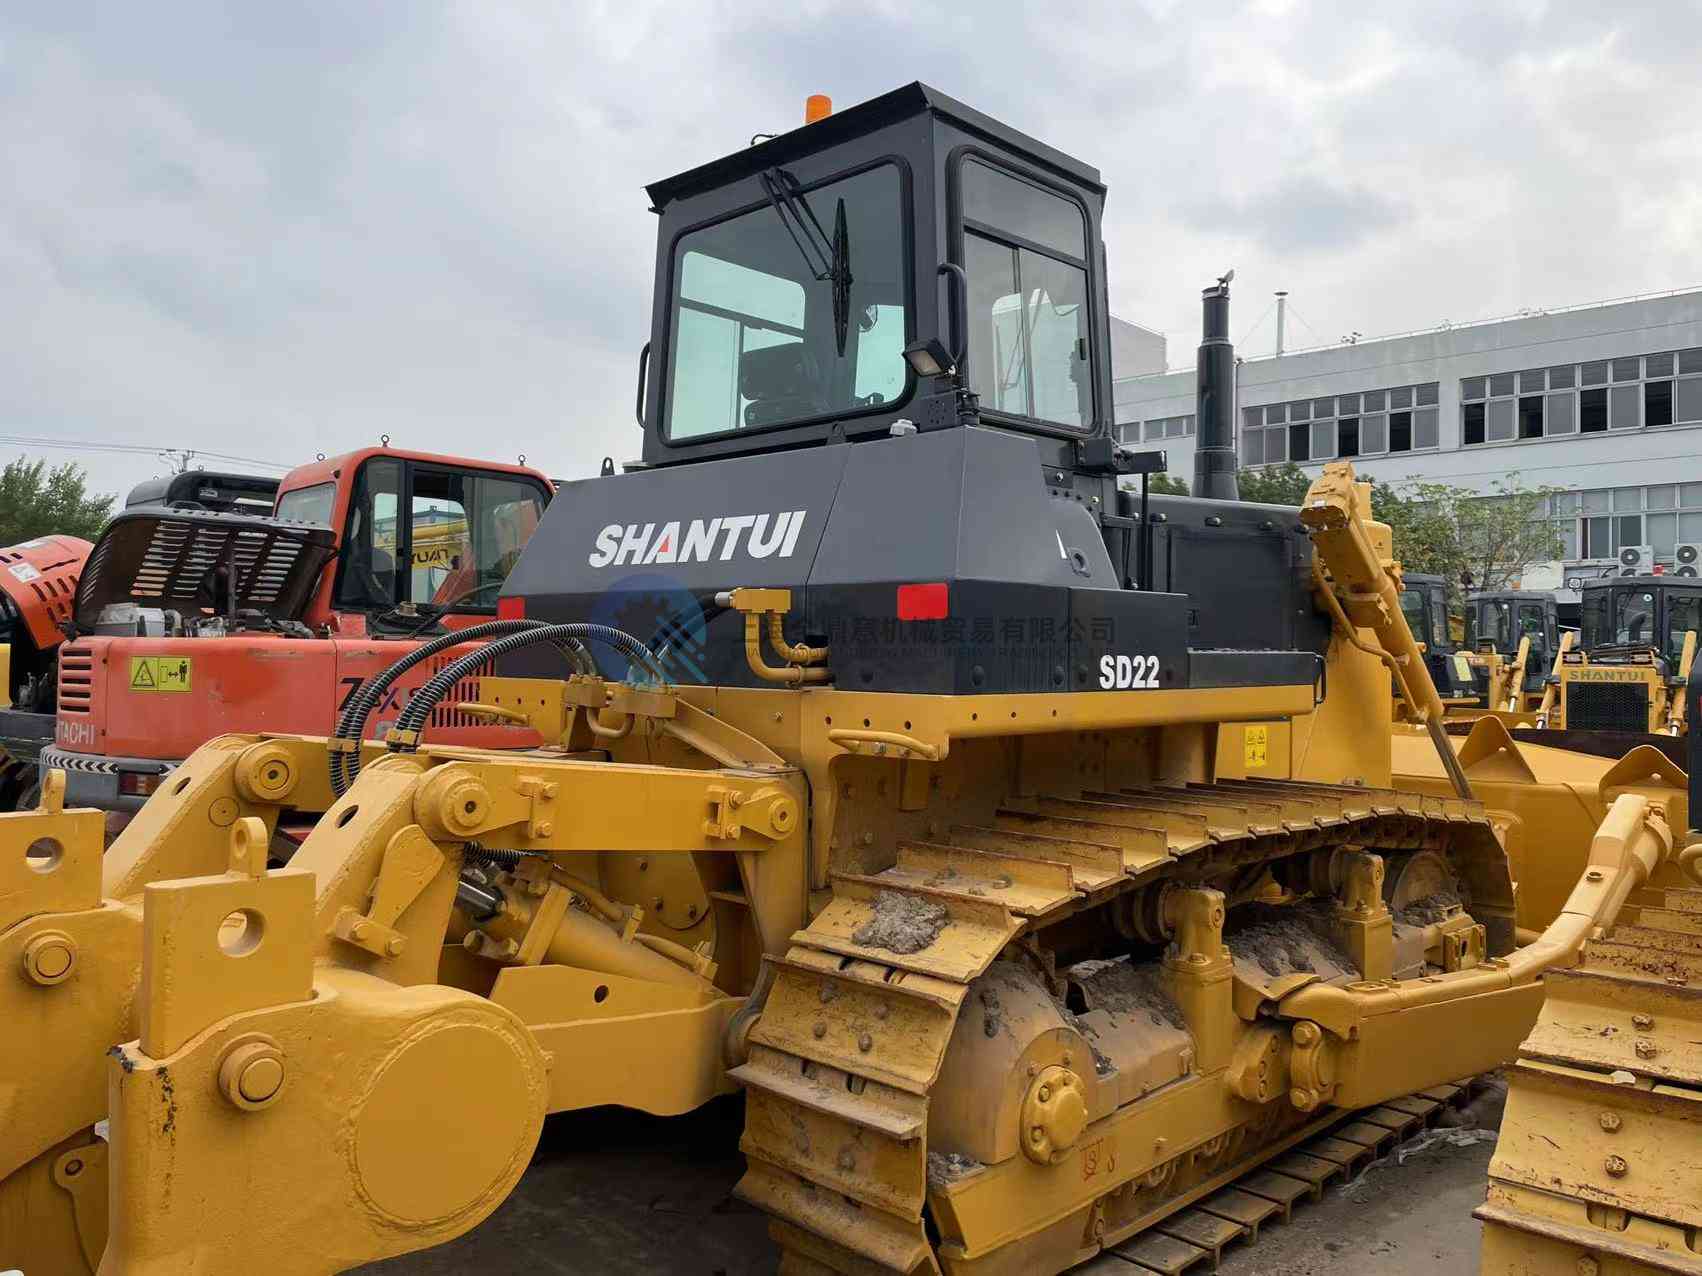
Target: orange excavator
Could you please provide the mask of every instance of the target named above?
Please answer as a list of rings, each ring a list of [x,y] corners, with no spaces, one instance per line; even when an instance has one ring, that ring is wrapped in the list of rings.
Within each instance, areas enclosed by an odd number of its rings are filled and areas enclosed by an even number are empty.
[[[360,685],[424,643],[435,650],[366,709],[365,730],[375,735],[393,722],[415,687],[469,647],[497,614],[497,592],[555,489],[542,473],[520,465],[496,464],[385,448],[370,448],[300,466],[282,479],[265,514],[156,497],[118,512],[88,552],[79,580],[56,620],[71,635],[59,651],[50,743],[40,749],[40,766],[65,770],[69,805],[134,812],[181,761],[209,738],[235,730],[331,734]],[[433,738],[469,744],[525,743],[529,731],[456,709],[451,698],[427,724]]]
[[[46,534],[0,549],[0,721],[0,811],[35,804],[39,751],[52,741],[58,682],[58,656],[70,626],[73,600],[80,574],[93,546],[83,538],[61,534]],[[126,497],[125,509],[150,506],[270,514],[280,482],[276,478],[198,470],[150,479],[135,486]]]

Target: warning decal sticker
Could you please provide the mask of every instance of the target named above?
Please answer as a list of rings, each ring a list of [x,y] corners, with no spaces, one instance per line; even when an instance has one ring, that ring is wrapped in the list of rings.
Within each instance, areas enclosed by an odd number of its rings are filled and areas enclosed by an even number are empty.
[[[1244,746],[1244,766],[1248,769],[1264,768],[1268,766],[1269,727],[1262,725],[1245,727]]]
[[[129,687],[134,692],[187,692],[191,690],[192,662],[189,657],[131,657]]]

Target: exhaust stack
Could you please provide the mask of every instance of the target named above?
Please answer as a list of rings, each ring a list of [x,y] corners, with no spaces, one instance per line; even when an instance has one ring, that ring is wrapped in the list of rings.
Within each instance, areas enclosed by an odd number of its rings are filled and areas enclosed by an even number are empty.
[[[1193,496],[1224,500],[1239,500],[1237,473],[1238,461],[1234,416],[1235,356],[1228,329],[1229,284],[1235,275],[1232,270],[1203,292],[1203,339],[1198,349],[1196,417],[1197,434],[1192,491]]]

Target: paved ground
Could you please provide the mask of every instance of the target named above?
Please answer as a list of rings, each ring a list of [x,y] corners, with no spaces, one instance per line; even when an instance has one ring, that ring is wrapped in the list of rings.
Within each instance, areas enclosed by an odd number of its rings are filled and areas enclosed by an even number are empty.
[[[775,1263],[761,1218],[729,1195],[743,1165],[736,1149],[743,1108],[734,1097],[688,1117],[660,1121],[610,1109],[551,1118],[530,1172],[512,1198],[476,1232],[442,1249],[360,1269],[364,1276],[598,1276],[609,1273],[655,1276],[772,1276]],[[1407,1146],[1405,1157],[1389,1156],[1348,1185],[1329,1188],[1322,1202],[1298,1208],[1292,1224],[1269,1228],[1256,1248],[1232,1249],[1224,1258],[1225,1276],[1475,1276],[1480,1231],[1470,1212],[1481,1201],[1492,1142],[1477,1133],[1500,1122],[1500,1094],[1492,1091],[1467,1110],[1464,1128],[1434,1131]]]

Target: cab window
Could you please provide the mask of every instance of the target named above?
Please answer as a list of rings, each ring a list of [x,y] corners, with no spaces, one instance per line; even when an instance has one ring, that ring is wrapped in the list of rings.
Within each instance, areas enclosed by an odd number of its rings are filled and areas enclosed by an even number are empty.
[[[1667,594],[1666,646],[1665,652],[1675,671],[1682,656],[1686,635],[1694,630],[1702,640],[1702,597],[1688,592],[1681,593],[1674,591]]]
[[[1518,639],[1529,638],[1533,648],[1541,649],[1547,646],[1546,620],[1542,606],[1537,603],[1522,603],[1517,608],[1518,624]]]
[[[326,482],[283,493],[278,497],[274,516],[281,520],[330,526],[336,493],[335,482]]]
[[[1430,625],[1432,646],[1437,650],[1445,650],[1451,647],[1444,593],[1439,589],[1431,591],[1431,604]]]
[[[353,609],[385,612],[406,602],[447,611],[488,612],[494,610],[496,595],[541,517],[544,496],[535,484],[509,476],[468,473],[426,466],[404,467],[399,461],[383,458],[368,462],[358,475],[351,501],[337,593],[338,605]]]
[[[968,276],[968,378],[984,410],[1084,430],[1094,418],[1087,228],[1085,216],[1076,202],[1033,182],[967,157],[960,167],[965,269]]]
[[[1615,643],[1645,645],[1658,643],[1655,627],[1655,594],[1647,590],[1630,589],[1615,591],[1613,625]]]
[[[1416,589],[1402,589],[1399,598],[1401,610],[1414,637],[1420,641],[1425,641],[1428,630],[1425,615],[1425,605],[1423,593]]]
[[[1506,602],[1491,601],[1484,603],[1480,638],[1491,643],[1496,650],[1510,655],[1513,646],[1511,609]]]
[[[889,163],[805,189],[783,168],[762,175],[769,203],[683,235],[674,248],[670,351],[666,398],[666,434],[678,441],[872,411],[905,395],[909,374],[903,355],[909,322],[904,191],[899,169]]]
[[[1612,626],[1609,602],[1609,590],[1604,588],[1587,590],[1582,593],[1580,612],[1581,632],[1581,645],[1586,650],[1612,641]]]

